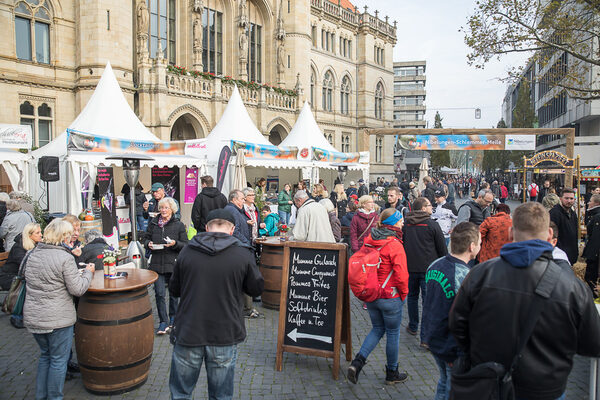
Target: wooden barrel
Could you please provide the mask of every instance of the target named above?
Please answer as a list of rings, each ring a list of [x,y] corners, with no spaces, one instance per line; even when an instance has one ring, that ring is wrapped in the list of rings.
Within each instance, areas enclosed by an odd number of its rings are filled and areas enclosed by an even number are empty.
[[[262,295],[261,295],[263,306],[267,308],[279,310],[280,304],[281,287],[283,259],[283,243],[280,243],[278,238],[271,239],[262,243],[262,250],[259,269],[263,276],[264,280],[264,290]]]
[[[81,225],[80,234],[81,240],[80,238],[81,241],[84,237],[85,232],[92,230],[97,230],[101,232],[102,232],[102,220],[100,219],[94,219],[96,220],[85,221],[81,221]]]
[[[77,322],[75,326],[75,336],[77,356],[85,388],[93,394],[115,394],[127,392],[144,384],[148,377],[153,348],[154,332],[152,310],[146,286],[141,289],[110,293],[86,293],[79,301]]]

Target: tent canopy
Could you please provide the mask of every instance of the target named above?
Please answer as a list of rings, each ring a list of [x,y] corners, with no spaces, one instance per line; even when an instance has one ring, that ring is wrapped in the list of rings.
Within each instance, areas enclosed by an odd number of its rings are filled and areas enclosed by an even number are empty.
[[[109,62],[107,62],[105,69],[94,92],[85,107],[73,122],[69,125],[68,129],[84,133],[117,139],[140,140],[155,142],[160,141],[151,131],[147,129],[135,114],[129,105],[119,85]],[[33,152],[35,158],[47,155],[61,156],[67,154],[66,143],[68,133],[64,132],[49,144]]]
[[[271,144],[259,131],[250,117],[244,105],[238,90],[237,86],[235,86],[227,105],[219,121],[211,132],[207,137],[208,159],[209,163],[213,164],[217,162],[222,147],[230,144],[230,140],[234,140],[258,144],[269,145]]]
[[[305,102],[296,122],[289,134],[282,142],[280,146],[284,147],[287,146],[296,147],[300,149],[316,147],[330,151],[338,152],[327,140],[319,128],[315,120],[312,112],[308,103]]]

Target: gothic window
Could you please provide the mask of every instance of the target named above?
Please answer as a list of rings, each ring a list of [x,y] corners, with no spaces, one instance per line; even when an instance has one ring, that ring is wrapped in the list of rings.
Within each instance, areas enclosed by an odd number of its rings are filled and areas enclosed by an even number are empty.
[[[383,86],[381,82],[379,82],[376,87],[375,96],[375,118],[382,119],[383,115],[383,103],[384,93]]]
[[[340,96],[341,114],[349,114],[349,98],[351,90],[350,81],[349,77],[345,76],[342,80],[340,90]]]
[[[333,109],[332,99],[333,95],[333,77],[331,72],[327,71],[325,75],[323,80],[322,97],[322,106],[325,111],[331,112]]]
[[[342,142],[341,151],[344,152],[350,152],[350,135],[345,134],[343,135],[342,136]]]
[[[263,25],[260,13],[257,7],[253,3],[248,2],[249,19],[250,21],[246,33],[248,37],[248,57],[247,55],[248,62],[247,66],[248,80],[261,83],[262,79],[262,49],[263,45],[262,38],[263,40],[262,27]]]
[[[315,71],[311,68],[311,72],[310,89],[310,102],[311,108],[315,109],[314,108],[315,104],[315,95],[316,89],[315,91],[316,79],[316,75]]]
[[[53,118],[52,109],[46,102],[42,103],[37,106],[28,101],[24,101],[20,106],[20,124],[30,126],[33,136],[33,146],[41,147],[49,143],[52,139],[52,132]]]
[[[325,133],[326,138],[330,145],[334,146],[334,137],[333,133]]]
[[[382,157],[383,141],[383,137],[379,136],[377,136],[375,142],[376,140],[375,153],[375,161],[378,162],[382,162]]]
[[[45,0],[28,0],[18,2],[15,8],[15,26],[16,54],[18,59],[26,60],[46,64],[50,64],[50,37],[51,11],[50,4]]]
[[[222,12],[208,8],[204,8],[202,15],[203,35],[202,34],[203,42],[202,46],[203,50],[202,58],[204,72],[210,72],[219,75],[223,73],[223,64],[222,60],[223,56],[223,37]]]
[[[164,58],[168,59],[170,63],[174,64],[176,55],[175,50],[176,26],[176,8],[175,4],[176,0],[147,0],[148,7],[150,12],[150,34],[149,49],[151,58],[155,58],[157,53],[159,40],[162,48]]]

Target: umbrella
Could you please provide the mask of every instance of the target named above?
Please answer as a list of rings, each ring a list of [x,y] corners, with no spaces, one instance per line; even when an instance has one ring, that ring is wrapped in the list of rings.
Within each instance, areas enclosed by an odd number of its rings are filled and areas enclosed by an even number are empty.
[[[423,158],[421,165],[420,163],[419,172],[419,180],[417,188],[421,192],[425,189],[425,185],[423,183],[423,178],[427,176],[428,176],[428,172],[429,168],[428,164],[428,160],[427,158]]]
[[[247,181],[245,169],[246,164],[245,160],[244,149],[239,149],[236,156],[234,176],[234,189],[238,189],[240,190],[244,189],[247,185]]]

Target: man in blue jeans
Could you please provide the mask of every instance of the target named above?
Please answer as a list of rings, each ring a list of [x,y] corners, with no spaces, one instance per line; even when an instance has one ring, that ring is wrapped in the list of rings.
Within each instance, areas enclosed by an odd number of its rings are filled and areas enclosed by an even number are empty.
[[[206,231],[195,236],[179,254],[169,286],[170,296],[179,297],[180,301],[171,335],[171,341],[174,345],[169,383],[172,400],[191,399],[200,373],[202,362],[206,363],[209,399],[232,399],[235,364],[237,357],[237,344],[243,341],[246,336],[245,324],[243,314],[244,294],[254,297],[259,296],[264,288],[264,280],[256,265],[253,249],[232,236],[235,226],[235,218],[228,209],[215,209],[207,215]]]
[[[469,271],[468,265],[469,261],[475,259],[481,247],[481,237],[478,227],[470,222],[463,222],[455,227],[451,234],[451,253],[435,261],[427,270],[425,279],[427,290],[427,295],[423,305],[423,311],[422,326],[426,333],[425,339],[440,371],[440,377],[437,387],[435,400],[448,400],[450,392],[451,367],[459,355],[459,348],[449,330],[448,324],[449,312],[455,297],[463,280]]]
[[[415,337],[418,331],[419,321],[418,299],[421,293],[423,303],[426,295],[425,273],[430,264],[437,259],[447,254],[447,248],[444,235],[438,223],[431,219],[433,209],[430,201],[424,197],[418,197],[413,203],[412,211],[407,214],[403,230],[403,239],[407,260],[407,267],[409,274],[409,293],[407,297],[409,320],[407,332]],[[420,339],[422,348],[428,349],[428,345],[425,339],[425,330],[421,327]]]

